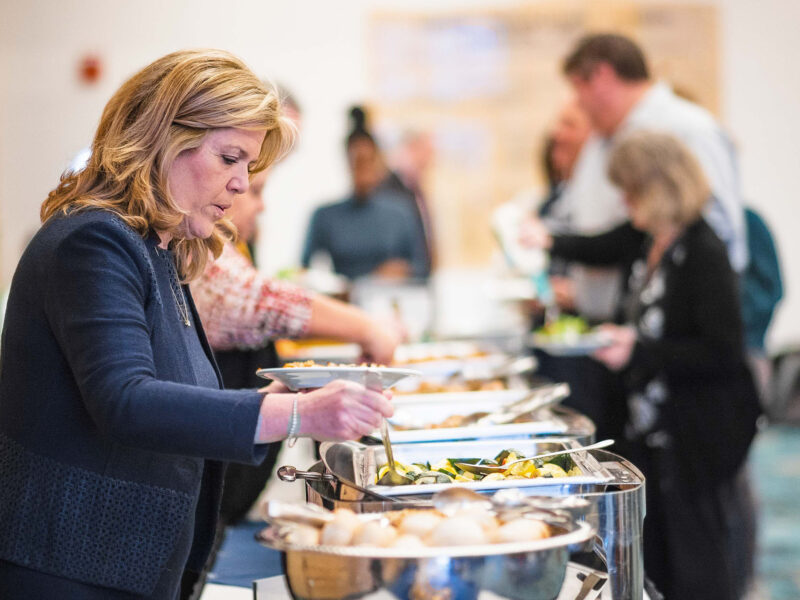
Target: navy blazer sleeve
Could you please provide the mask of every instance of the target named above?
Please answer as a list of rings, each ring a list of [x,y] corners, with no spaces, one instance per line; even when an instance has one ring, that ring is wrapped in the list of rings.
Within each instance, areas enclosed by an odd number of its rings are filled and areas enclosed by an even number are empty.
[[[44,305],[52,329],[72,372],[88,412],[100,430],[122,444],[154,451],[223,460],[254,462],[259,456],[253,443],[262,395],[254,390],[230,391],[206,388],[158,379],[146,316],[148,290],[155,282],[147,270],[142,250],[131,235],[113,223],[95,221],[74,230],[61,241],[47,272]]]

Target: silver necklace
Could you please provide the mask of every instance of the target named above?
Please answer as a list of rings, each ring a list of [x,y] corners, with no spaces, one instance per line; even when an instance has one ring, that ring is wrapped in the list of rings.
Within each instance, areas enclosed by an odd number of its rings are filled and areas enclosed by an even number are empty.
[[[157,249],[157,253],[164,258],[168,265],[170,284],[170,289],[177,307],[179,315],[183,323],[187,327],[191,326],[189,310],[183,290],[178,280],[177,274],[173,259],[171,255],[168,251],[163,254]]]

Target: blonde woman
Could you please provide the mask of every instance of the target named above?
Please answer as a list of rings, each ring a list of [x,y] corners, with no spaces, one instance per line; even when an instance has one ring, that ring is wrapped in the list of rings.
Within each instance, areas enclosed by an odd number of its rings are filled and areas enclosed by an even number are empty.
[[[595,358],[622,374],[627,393],[629,415],[625,430],[627,454],[643,471],[648,480],[647,515],[645,522],[645,569],[667,598],[735,599],[742,595],[742,573],[747,572],[736,531],[747,515],[736,480],[754,433],[758,409],[756,392],[745,359],[737,280],[729,263],[724,245],[700,214],[711,193],[696,158],[676,139],[661,133],[636,132],[620,140],[613,149],[609,166],[609,177],[623,192],[631,222],[603,235],[592,237],[551,236],[539,226],[529,228],[527,240],[550,248],[553,254],[592,264],[627,263],[628,276],[619,325],[610,324],[603,327],[614,343],[595,353]]]
[[[353,439],[373,429],[392,409],[386,396],[343,381],[300,396],[274,384],[263,390],[224,391],[186,283],[203,271],[209,254],[219,255],[230,229],[224,217],[238,195],[247,191],[250,177],[280,156],[292,141],[291,127],[281,114],[277,96],[234,56],[220,51],[175,52],[156,61],[128,80],[109,101],[100,122],[86,169],[65,177],[42,205],[42,226],[22,257],[13,280],[3,338],[0,389],[0,597],[5,600],[39,598],[79,599],[178,598],[183,573],[200,570],[212,544],[225,461],[256,462],[265,456],[265,443],[301,434],[321,439]]]

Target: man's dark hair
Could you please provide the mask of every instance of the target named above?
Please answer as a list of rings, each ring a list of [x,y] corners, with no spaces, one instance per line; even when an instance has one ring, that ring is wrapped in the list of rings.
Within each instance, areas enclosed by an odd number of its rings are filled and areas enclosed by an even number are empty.
[[[563,72],[568,75],[578,75],[584,78],[588,78],[599,63],[606,62],[612,67],[619,78],[628,81],[641,81],[649,78],[649,73],[644,54],[637,44],[627,37],[616,34],[592,34],[581,38],[574,49],[564,61]]]

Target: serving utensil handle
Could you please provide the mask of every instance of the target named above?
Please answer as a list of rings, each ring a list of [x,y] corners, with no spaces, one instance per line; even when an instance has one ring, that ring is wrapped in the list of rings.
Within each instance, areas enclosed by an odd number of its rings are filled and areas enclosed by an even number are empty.
[[[388,428],[388,423],[385,418],[381,420],[381,435],[383,443],[390,469],[393,473],[396,469]]]
[[[294,466],[288,465],[280,467],[277,472],[278,478],[285,482],[293,482],[298,479],[310,481],[336,481],[336,479],[333,475],[325,473],[320,473],[312,471],[304,471],[296,469]]]
[[[513,461],[503,466],[509,466],[513,464],[533,460],[538,460],[543,458],[547,458],[559,455],[568,454],[577,452],[603,448],[614,444],[614,439],[607,439],[585,446],[581,446],[577,448],[573,448],[546,453],[540,454],[534,456]]]

